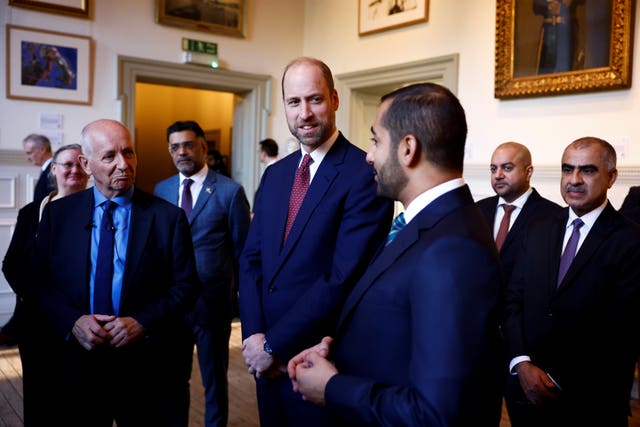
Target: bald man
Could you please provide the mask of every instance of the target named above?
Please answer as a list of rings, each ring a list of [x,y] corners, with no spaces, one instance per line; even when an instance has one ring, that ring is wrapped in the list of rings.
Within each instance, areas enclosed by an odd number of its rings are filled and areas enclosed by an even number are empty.
[[[510,278],[517,253],[517,243],[528,222],[537,217],[560,212],[561,207],[555,203],[544,198],[530,185],[530,180],[533,173],[532,157],[527,147],[517,142],[507,142],[498,146],[492,155],[490,168],[491,172],[491,185],[497,195],[476,202],[483,213],[498,247],[504,268],[506,280]],[[510,210],[510,215],[504,215]]]
[[[26,293],[36,304],[45,339],[51,343],[51,352],[62,364],[51,367],[62,381],[50,386],[52,413],[39,409],[43,414],[25,414],[26,418],[41,416],[56,419],[68,426],[112,426],[114,421],[120,426],[170,426],[177,406],[170,391],[179,384],[180,360],[174,346],[184,333],[179,322],[194,305],[199,289],[193,246],[187,216],[179,207],[134,188],[137,160],[131,135],[123,125],[113,120],[97,120],[86,126],[80,135],[84,154],[79,158],[83,168],[94,177],[95,186],[47,205],[39,228],[36,252],[39,261],[32,287]],[[37,422],[29,425],[48,425]]]

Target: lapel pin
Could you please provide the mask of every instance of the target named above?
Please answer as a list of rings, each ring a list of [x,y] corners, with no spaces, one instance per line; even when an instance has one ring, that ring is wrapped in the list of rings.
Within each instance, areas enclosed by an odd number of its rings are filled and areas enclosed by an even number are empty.
[[[207,187],[206,190],[207,193],[211,194],[211,190],[212,191],[210,187]]]

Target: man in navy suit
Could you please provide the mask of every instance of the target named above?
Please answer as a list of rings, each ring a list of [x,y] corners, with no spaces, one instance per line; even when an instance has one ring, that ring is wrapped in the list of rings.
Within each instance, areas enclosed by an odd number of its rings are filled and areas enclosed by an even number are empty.
[[[34,191],[34,201],[38,202],[43,200],[50,192],[56,189],[55,180],[50,179],[50,174],[52,158],[51,144],[49,140],[46,136],[37,134],[29,134],[23,141],[23,148],[28,160],[35,165],[41,167],[41,172]]]
[[[528,223],[538,217],[550,214],[559,213],[561,207],[555,203],[542,197],[535,189],[530,186],[530,180],[534,170],[530,153],[526,146],[515,142],[507,142],[498,146],[493,153],[490,166],[491,176],[491,184],[496,196],[486,198],[477,202],[496,241],[507,280],[510,276],[516,259],[518,245]],[[501,227],[506,234],[500,233]],[[504,215],[509,211],[510,215]]]
[[[195,302],[199,289],[189,225],[183,210],[133,187],[137,161],[130,133],[121,123],[111,120],[97,120],[86,126],[81,135],[84,156],[79,157],[83,168],[94,177],[95,187],[47,204],[40,224],[36,246],[36,271],[30,287],[25,290],[25,298],[32,300],[45,338],[52,346],[44,358],[54,357],[61,365],[49,366],[59,380],[49,385],[53,411],[45,416],[67,426],[112,426],[114,419],[118,426],[168,425],[176,409],[172,389],[179,383],[180,361],[173,345],[183,339],[177,326]]]
[[[640,224],[640,186],[635,186],[630,188],[628,193],[624,200],[622,205],[619,212],[628,218],[637,223]]]
[[[324,425],[325,419],[324,410],[302,399],[292,391],[285,364],[295,354],[314,343],[334,329],[340,309],[348,293],[365,268],[371,256],[386,234],[391,221],[392,203],[376,196],[373,169],[365,162],[365,153],[350,143],[336,128],[335,115],[339,102],[330,69],[321,61],[311,58],[297,58],[285,68],[282,81],[283,101],[289,129],[303,148],[280,160],[266,169],[261,181],[253,219],[241,261],[240,272],[240,306],[243,334],[243,354],[250,373],[256,375],[260,419],[262,427],[309,426]]]
[[[522,240],[521,249],[508,288],[504,326],[511,374],[506,394],[512,426],[558,426],[577,425],[628,426],[630,394],[640,343],[636,337],[640,314],[640,227],[618,213],[607,200],[607,191],[615,182],[617,175],[615,150],[610,144],[599,138],[585,137],[572,142],[565,150],[562,157],[561,193],[568,206],[560,214],[531,223]]]
[[[499,296],[501,280],[498,256],[487,226],[462,177],[464,149],[467,130],[464,110],[455,96],[443,86],[427,83],[404,87],[384,96],[372,128],[374,139],[366,159],[375,167],[379,195],[401,201],[406,209],[394,222],[385,246],[381,248],[347,299],[333,340],[328,336],[319,344],[299,354],[289,362],[288,371],[296,389],[308,400],[325,406],[333,418],[331,425],[395,425],[498,426],[500,405],[498,345]]]
[[[232,308],[236,297],[237,265],[248,232],[250,219],[249,206],[243,189],[238,183],[208,168],[206,164],[207,145],[202,128],[195,121],[177,121],[167,129],[168,150],[179,173],[159,183],[154,190],[156,195],[172,203],[180,206],[187,212],[195,251],[197,270],[202,286],[202,293],[188,320],[188,326],[193,335],[188,341],[185,354],[189,361],[183,389],[184,397],[183,425],[187,427],[189,418],[189,379],[191,375],[191,364],[194,342],[197,347],[198,360],[205,393],[205,425],[209,427],[216,426],[226,426],[228,418],[227,370],[228,366]]]

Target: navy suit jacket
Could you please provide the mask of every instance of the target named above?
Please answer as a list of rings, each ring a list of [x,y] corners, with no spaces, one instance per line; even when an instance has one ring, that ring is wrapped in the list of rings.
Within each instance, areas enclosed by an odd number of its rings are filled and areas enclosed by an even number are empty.
[[[145,336],[164,343],[177,320],[193,306],[199,290],[192,245],[187,220],[182,210],[160,199],[136,189],[133,194],[128,243],[120,304],[120,317],[131,316],[145,328]],[[61,341],[66,340],[76,320],[90,311],[89,282],[91,269],[90,256],[92,223],[94,204],[93,190],[91,188],[47,204],[39,227],[36,248],[37,269],[35,280],[27,295],[34,299],[40,310],[46,317],[55,339]]]
[[[352,286],[362,273],[371,256],[388,232],[391,223],[392,205],[390,201],[377,197],[373,169],[365,160],[365,152],[350,144],[341,134],[325,156],[312,181],[287,239],[283,244],[283,239],[291,189],[301,156],[299,150],[267,168],[261,181],[253,220],[242,257],[240,269],[240,306],[243,334],[245,338],[259,332],[264,333],[276,356],[285,361],[333,331],[342,304]]]
[[[563,402],[583,409],[570,411],[573,417],[582,416],[596,425],[603,420],[609,420],[606,425],[626,425],[631,386],[640,343],[637,337],[637,329],[640,319],[640,227],[622,216],[608,203],[580,248],[562,282],[556,286],[565,228],[568,216],[568,207],[558,215],[533,222],[523,239],[519,259],[508,287],[505,328],[509,358],[524,355],[530,356],[532,363],[550,374],[562,388]]]
[[[349,296],[343,308],[333,346],[335,363],[339,373],[328,382],[325,394],[327,407],[341,425],[494,426],[498,423],[501,399],[499,388],[498,328],[501,275],[498,257],[495,246],[480,212],[474,203],[467,185],[441,195],[421,211],[372,262]]]
[[[34,189],[34,201],[37,203],[41,202],[48,194],[57,188],[55,181],[52,181],[49,176],[52,162],[50,162],[48,166],[43,170],[41,172],[38,180]]]
[[[214,315],[223,314],[228,319],[232,295],[235,291],[235,287],[238,262],[248,232],[250,220],[249,205],[242,186],[231,179],[209,170],[189,218],[191,232],[195,253],[197,270],[202,286],[202,295],[196,306],[195,317],[198,322],[203,323],[209,322]],[[156,195],[178,206],[179,175],[175,175],[157,184],[154,191]]]
[[[561,207],[555,203],[542,197],[534,188],[531,194],[524,205],[522,210],[511,227],[500,251],[500,256],[504,269],[506,281],[508,280],[513,270],[516,259],[520,241],[528,223],[538,217],[557,214],[561,212]],[[477,204],[482,212],[491,231],[493,237],[496,211],[499,198],[498,196],[493,196],[478,201]]]

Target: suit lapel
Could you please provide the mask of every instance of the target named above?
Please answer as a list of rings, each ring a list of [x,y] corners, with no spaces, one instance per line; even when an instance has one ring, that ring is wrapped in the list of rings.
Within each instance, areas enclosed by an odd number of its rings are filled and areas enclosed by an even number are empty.
[[[131,215],[129,227],[129,233],[128,244],[121,295],[121,301],[126,301],[126,296],[131,285],[134,281],[136,270],[136,266],[140,265],[140,261],[144,252],[147,240],[149,236],[153,220],[153,214],[149,209],[149,205],[148,201],[139,191],[135,190],[132,200]]]
[[[597,220],[579,249],[566,274],[557,291],[561,291],[573,283],[573,279],[588,263],[595,252],[611,233],[614,227],[612,221],[612,213],[615,212],[612,206],[608,203],[605,209]]]
[[[209,170],[195,204],[191,213],[189,217],[189,223],[192,224],[196,217],[200,214],[211,197],[212,197],[216,190],[216,185],[217,177],[214,171]]]
[[[338,324],[338,332],[343,326],[367,291],[381,274],[394,265],[395,261],[414,245],[419,239],[422,234],[427,232],[452,211],[466,204],[473,204],[473,200],[467,184],[439,197],[424,208],[395,238],[392,243],[382,249],[377,258],[375,258],[349,295],[344,305]]]
[[[338,174],[338,167],[343,163],[347,148],[346,141],[341,133],[338,139],[326,155],[316,173],[311,183],[285,243],[282,249],[280,260],[281,264],[285,260],[288,254],[295,246],[313,213],[324,197],[331,184]]]
[[[522,210],[508,232],[504,243],[500,252],[514,250],[511,245],[517,244],[514,236],[518,236],[521,230],[525,228],[530,218],[535,210],[535,205],[541,197],[534,188],[531,194],[525,203]]]

